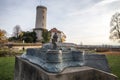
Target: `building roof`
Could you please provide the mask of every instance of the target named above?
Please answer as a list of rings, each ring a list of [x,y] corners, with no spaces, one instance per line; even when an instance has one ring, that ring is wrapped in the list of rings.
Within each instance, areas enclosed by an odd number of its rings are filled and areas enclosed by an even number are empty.
[[[58,30],[59,29],[53,28],[50,30],[50,32],[61,33],[63,32]]]
[[[47,9],[47,7],[40,5],[36,7],[38,8],[42,8]]]
[[[65,38],[66,38],[66,35],[61,31],[55,28],[53,28],[49,31],[52,33],[52,32],[57,33],[62,33]]]

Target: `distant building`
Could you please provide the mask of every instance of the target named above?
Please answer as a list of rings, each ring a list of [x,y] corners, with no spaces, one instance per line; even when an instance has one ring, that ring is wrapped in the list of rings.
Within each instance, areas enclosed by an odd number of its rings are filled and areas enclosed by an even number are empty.
[[[41,41],[43,39],[42,36],[42,30],[45,29],[46,29],[46,19],[47,15],[46,17],[47,13],[47,8],[44,6],[37,6],[36,11],[36,22],[34,31],[36,32],[37,36],[37,41]]]
[[[50,30],[51,36],[50,42],[52,42],[52,41],[53,36],[56,32],[58,36],[58,42],[64,42],[66,39],[66,35],[61,31],[55,28],[53,28]]]

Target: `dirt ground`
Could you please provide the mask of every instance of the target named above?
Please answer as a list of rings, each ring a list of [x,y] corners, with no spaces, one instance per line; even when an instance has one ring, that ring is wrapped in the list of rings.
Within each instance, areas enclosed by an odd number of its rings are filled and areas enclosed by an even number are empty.
[[[109,51],[105,52],[102,52],[102,54],[111,55],[120,55],[120,51]]]

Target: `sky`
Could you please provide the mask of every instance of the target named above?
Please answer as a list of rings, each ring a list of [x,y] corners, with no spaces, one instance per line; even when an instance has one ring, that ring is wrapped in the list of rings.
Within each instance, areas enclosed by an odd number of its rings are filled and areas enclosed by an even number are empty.
[[[33,30],[31,29],[35,28],[36,12],[36,6],[41,5],[43,5],[47,7],[47,29],[50,30],[50,29],[55,27],[60,30],[64,32],[66,34],[67,38],[66,37],[66,42],[70,42],[80,44],[117,44],[119,43],[114,43],[109,40],[110,30],[110,23],[112,15],[113,15],[117,12],[120,12],[120,0],[23,0],[0,0],[0,29],[3,29],[7,31],[8,36],[12,35],[13,31],[13,29],[16,25],[20,25],[22,30],[24,31]]]

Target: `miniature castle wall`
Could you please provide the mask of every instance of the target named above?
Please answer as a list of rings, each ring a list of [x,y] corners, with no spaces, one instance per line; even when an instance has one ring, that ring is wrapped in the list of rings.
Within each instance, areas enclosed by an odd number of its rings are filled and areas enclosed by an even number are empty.
[[[88,67],[85,66],[81,67],[73,67],[65,68],[62,72],[58,73],[50,73],[46,71],[37,65],[33,64],[30,62],[20,57],[16,57],[15,62],[15,71],[14,80],[117,80],[117,77],[114,75],[110,73],[105,72],[103,71]]]
[[[83,53],[79,51],[75,51],[67,50],[69,51],[65,50],[67,51],[57,50],[47,50],[43,48],[39,49],[27,49],[27,53],[21,57],[24,58],[30,61],[31,62],[36,64],[42,67],[49,72],[61,72],[64,68],[72,66],[87,66],[102,70],[108,72],[110,72],[110,68],[109,68],[107,60],[104,54],[86,54],[88,53],[83,54]]]

